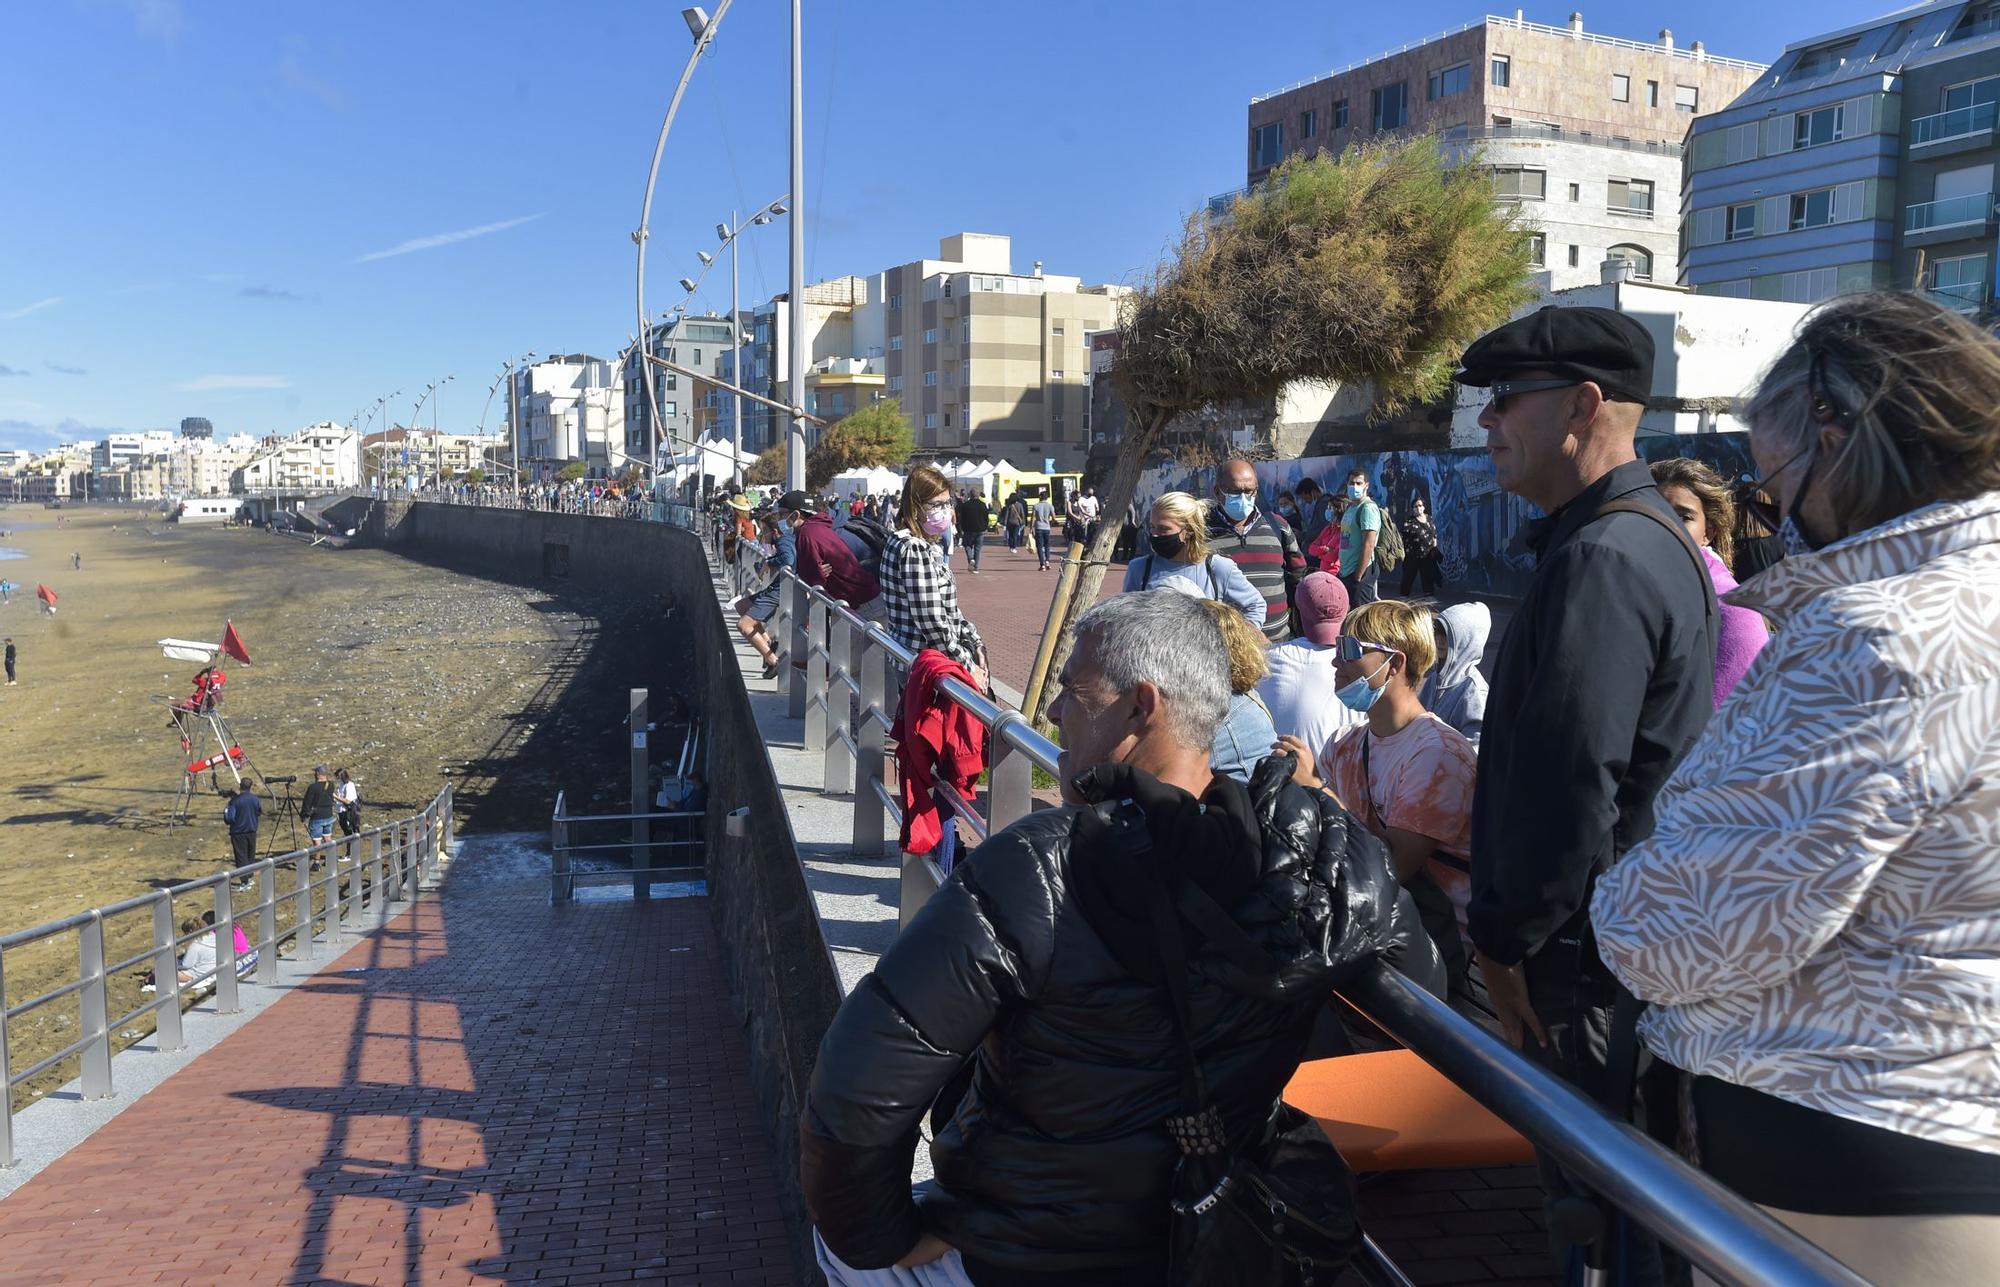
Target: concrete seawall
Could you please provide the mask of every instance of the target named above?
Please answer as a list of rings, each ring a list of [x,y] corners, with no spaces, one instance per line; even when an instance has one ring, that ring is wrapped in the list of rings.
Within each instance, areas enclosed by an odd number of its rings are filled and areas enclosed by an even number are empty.
[[[771,760],[760,738],[727,628],[717,612],[705,549],[693,534],[656,523],[539,512],[408,502],[377,502],[357,538],[418,560],[518,582],[624,591],[648,601],[644,620],[691,643],[696,672],[682,690],[709,736],[707,837],[709,906],[726,956],[732,998],[750,1041],[756,1090],[785,1183],[786,1216],[801,1249],[800,1264],[812,1265],[809,1223],[797,1190],[797,1124],[821,1038],[842,996]],[[744,809],[744,836],[727,836],[726,818]]]

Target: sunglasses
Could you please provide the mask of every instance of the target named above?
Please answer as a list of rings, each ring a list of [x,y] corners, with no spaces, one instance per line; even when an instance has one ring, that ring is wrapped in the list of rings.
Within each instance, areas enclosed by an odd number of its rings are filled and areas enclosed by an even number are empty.
[[[1573,387],[1582,382],[1572,379],[1552,379],[1511,380],[1495,380],[1489,387],[1489,404],[1495,412],[1504,412],[1507,400],[1517,394]]]
[[[1359,661],[1368,652],[1377,652],[1392,655],[1398,654],[1399,650],[1378,644],[1361,640],[1352,636],[1343,635],[1337,640],[1337,658],[1345,663]]]

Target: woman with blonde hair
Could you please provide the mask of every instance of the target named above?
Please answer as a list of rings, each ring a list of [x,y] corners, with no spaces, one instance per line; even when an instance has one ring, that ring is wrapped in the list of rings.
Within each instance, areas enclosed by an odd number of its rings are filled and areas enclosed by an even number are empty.
[[[1277,743],[1277,734],[1269,711],[1255,687],[1268,673],[1265,636],[1239,610],[1210,598],[1203,602],[1221,628],[1228,651],[1232,699],[1224,720],[1217,728],[1210,750],[1211,772],[1247,784],[1252,769]]]
[[[1266,622],[1267,604],[1231,558],[1211,556],[1207,547],[1207,502],[1184,492],[1168,492],[1155,501],[1150,511],[1149,548],[1129,563],[1122,589],[1127,592],[1164,588],[1223,603],[1235,609],[1251,625],[1260,627]]]
[[[969,670],[982,690],[988,686],[984,645],[976,628],[959,609],[954,575],[939,543],[957,521],[950,482],[936,468],[922,464],[911,470],[905,483],[895,525],[885,545],[878,572],[890,633],[913,653],[930,647],[951,657]]]
[[[1812,312],[1747,406],[1750,446],[1788,556],[1729,596],[1775,623],[1771,643],[1656,798],[1657,828],[1598,878],[1590,918],[1600,954],[1622,983],[1651,1007],[1638,1028],[1645,1045],[1688,1078],[1684,1097],[1699,1165],[1878,1285],[1989,1282],[2000,1259],[2000,805],[2000,367],[2000,343],[1963,318],[1911,293],[1846,296]]]
[[[1729,485],[1710,466],[1689,457],[1655,461],[1650,468],[1656,487],[1685,524],[1700,553],[1718,599],[1738,588],[1734,567],[1735,502]],[[1757,612],[1725,602],[1721,606],[1714,670],[1713,703],[1719,709],[1769,639],[1766,621]]]

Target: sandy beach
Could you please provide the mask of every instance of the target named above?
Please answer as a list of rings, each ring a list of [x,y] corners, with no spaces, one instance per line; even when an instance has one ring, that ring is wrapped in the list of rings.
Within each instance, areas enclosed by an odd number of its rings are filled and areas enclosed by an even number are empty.
[[[0,610],[0,629],[18,648],[17,684],[0,689],[0,934],[215,872],[228,861],[221,797],[196,794],[191,825],[168,826],[181,778],[182,748],[157,695],[185,696],[196,665],[162,658],[161,637],[216,640],[233,620],[254,664],[228,663],[225,714],[261,778],[310,774],[316,762],[349,769],[360,786],[366,825],[415,812],[450,778],[459,782],[458,824],[486,829],[544,829],[558,788],[579,800],[623,801],[623,684],[642,684],[653,651],[619,625],[634,602],[545,592],[456,574],[377,550],[317,548],[264,531],[168,525],[153,511],[99,507],[56,511],[19,504],[0,508],[1,543],[26,555],[0,561],[0,576],[21,586]],[[8,952],[6,990],[12,1004],[75,971],[73,939],[57,953]],[[17,1025],[12,1055],[16,1069],[74,1036],[54,1006],[43,1022]],[[268,793],[264,853],[291,849],[289,825]],[[139,1003],[135,979],[115,982],[113,1015]],[[56,615],[45,615],[33,595],[38,581],[59,593]]]

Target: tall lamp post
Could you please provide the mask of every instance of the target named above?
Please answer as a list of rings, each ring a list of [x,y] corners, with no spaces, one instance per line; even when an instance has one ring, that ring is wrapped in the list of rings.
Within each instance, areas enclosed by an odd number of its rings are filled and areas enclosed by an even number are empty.
[[[806,457],[805,380],[806,365],[805,334],[803,224],[803,165],[801,0],[791,0],[791,32],[790,209],[789,218],[790,246],[789,278],[790,328],[789,380],[794,411],[790,419],[786,461],[786,483],[788,490],[804,490]]]
[[[452,377],[448,375],[442,379],[435,381],[428,385],[415,404],[406,435],[406,446],[408,441],[408,433],[413,433],[419,420],[422,407],[441,386]]]
[[[518,483],[521,476],[521,453],[514,384],[514,370],[538,355],[533,350],[504,362],[499,376],[489,387],[479,422],[479,437],[485,438],[485,423],[494,393],[503,381],[509,386],[509,421],[510,443],[513,461],[511,468]]]
[[[740,254],[737,240],[746,227],[768,225],[776,217],[787,213],[786,198],[782,197],[756,212],[745,224],[733,210],[730,223],[715,225],[720,244],[730,252],[731,293],[730,316],[733,385],[740,386],[745,383],[741,358],[743,345],[740,330]],[[742,422],[744,402],[740,394],[733,394],[733,473],[734,491],[740,494],[743,488],[742,451]],[[708,252],[697,252],[706,270],[715,260]],[[799,389],[793,389],[793,400],[802,401]]]

